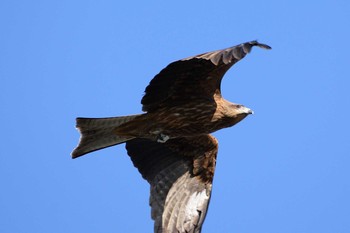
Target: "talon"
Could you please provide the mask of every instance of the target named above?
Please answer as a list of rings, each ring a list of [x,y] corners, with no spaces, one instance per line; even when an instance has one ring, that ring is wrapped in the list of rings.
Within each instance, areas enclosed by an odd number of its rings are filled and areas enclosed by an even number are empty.
[[[166,135],[161,133],[162,134],[159,134],[157,138],[157,142],[161,143],[165,143],[166,141],[170,139],[170,137]]]

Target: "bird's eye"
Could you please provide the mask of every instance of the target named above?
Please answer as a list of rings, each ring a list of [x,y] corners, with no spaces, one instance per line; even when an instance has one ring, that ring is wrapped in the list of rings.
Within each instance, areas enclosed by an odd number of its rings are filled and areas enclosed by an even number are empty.
[[[241,105],[236,105],[236,109],[238,109],[242,107]]]

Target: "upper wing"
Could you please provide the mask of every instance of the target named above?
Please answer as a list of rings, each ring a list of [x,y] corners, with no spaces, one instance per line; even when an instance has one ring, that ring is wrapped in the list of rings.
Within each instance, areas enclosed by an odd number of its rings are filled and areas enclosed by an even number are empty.
[[[211,98],[215,92],[220,92],[220,86],[222,78],[228,69],[237,62],[243,58],[249,53],[252,47],[256,46],[267,49],[271,48],[267,45],[261,44],[256,41],[252,41],[225,49],[206,53],[176,61],[170,64],[154,77],[146,88],[144,97],[142,98],[143,110],[149,112],[156,109],[162,105],[173,103],[177,101],[188,101],[188,97],[195,98],[202,97]]]
[[[155,221],[154,228],[154,232],[159,233],[169,233],[176,232],[181,233],[200,232],[205,218],[210,198],[212,186],[212,181],[215,169],[217,150],[217,140],[213,137],[208,135],[191,138],[181,138],[168,140],[166,143],[159,143],[145,139],[134,139],[126,143],[126,148],[131,159],[142,175],[151,185],[151,190],[150,203],[152,210],[152,217]]]

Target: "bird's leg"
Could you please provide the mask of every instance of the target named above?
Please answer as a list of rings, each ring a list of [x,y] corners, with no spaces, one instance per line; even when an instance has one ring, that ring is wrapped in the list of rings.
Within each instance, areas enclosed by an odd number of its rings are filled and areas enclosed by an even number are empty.
[[[171,138],[167,135],[161,133],[157,135],[157,142],[161,143],[165,143],[166,141],[170,139]]]
[[[155,140],[159,143],[164,143],[171,138],[170,137],[170,136],[167,135],[162,133],[162,129],[158,128],[156,129],[152,129],[154,130],[149,131],[150,134],[155,136]]]

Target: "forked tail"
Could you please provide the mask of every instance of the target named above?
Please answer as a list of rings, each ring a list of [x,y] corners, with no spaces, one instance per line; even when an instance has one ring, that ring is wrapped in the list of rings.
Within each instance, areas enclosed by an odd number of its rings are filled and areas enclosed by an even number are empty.
[[[79,144],[72,153],[72,158],[76,158],[85,154],[101,149],[122,143],[134,138],[132,137],[119,136],[114,133],[114,131],[117,127],[135,118],[140,115],[133,115],[129,116],[116,117],[104,118],[76,118],[76,128],[80,131],[81,135]]]

